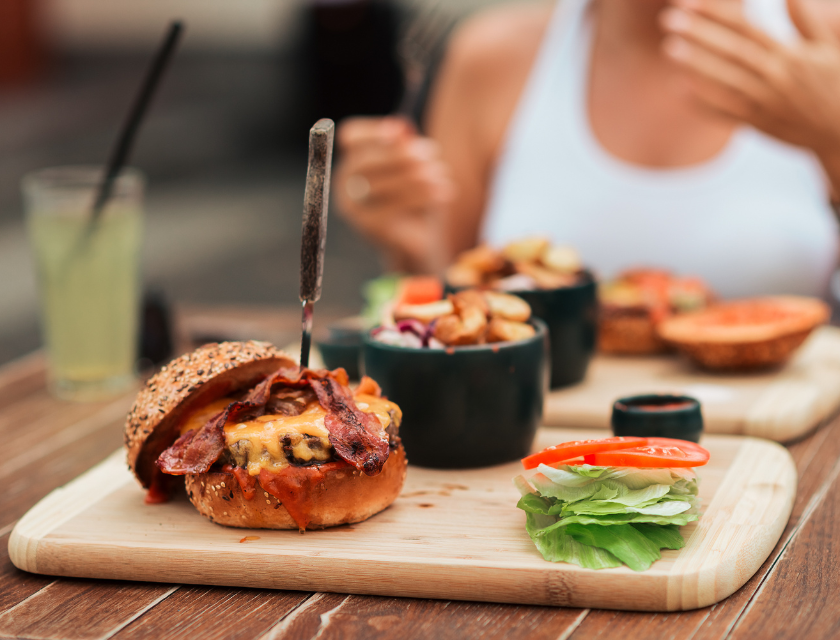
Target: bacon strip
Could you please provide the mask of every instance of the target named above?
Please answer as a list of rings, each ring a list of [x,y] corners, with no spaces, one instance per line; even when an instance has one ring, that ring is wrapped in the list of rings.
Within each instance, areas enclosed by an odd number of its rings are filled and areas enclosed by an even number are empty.
[[[223,453],[225,447],[224,426],[228,420],[252,419],[265,413],[265,406],[270,396],[272,385],[277,377],[282,376],[287,370],[281,369],[252,389],[242,401],[231,403],[226,410],[213,417],[198,430],[191,430],[183,434],[157,458],[156,464],[165,474],[174,475],[198,474],[207,472]]]
[[[325,425],[330,435],[330,441],[340,458],[370,476],[379,474],[389,455],[388,440],[382,438],[382,426],[375,414],[362,412],[356,405],[348,387],[340,384],[332,377],[326,376],[322,378],[311,378],[310,382],[322,407],[326,410]]]
[[[219,460],[225,448],[224,425],[230,420],[249,420],[265,414],[274,385],[301,389],[310,385],[326,412],[325,425],[330,434],[330,441],[338,457],[370,476],[379,474],[389,455],[388,440],[382,438],[382,428],[377,416],[360,411],[354,401],[346,372],[342,368],[332,372],[293,368],[279,370],[251,390],[244,400],[233,403],[206,423],[197,431],[191,430],[184,434],[159,456],[156,464],[165,474],[178,475],[205,473]]]

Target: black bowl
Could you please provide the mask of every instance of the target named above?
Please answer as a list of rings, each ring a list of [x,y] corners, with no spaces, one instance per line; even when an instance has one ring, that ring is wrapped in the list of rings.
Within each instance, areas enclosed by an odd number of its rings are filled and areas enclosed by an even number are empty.
[[[355,341],[343,341],[330,339],[325,341],[315,341],[324,364],[329,369],[344,368],[351,380],[356,380],[360,379],[360,369],[359,362],[361,357],[362,347],[361,340]]]
[[[358,380],[360,376],[360,361],[364,334],[369,331],[369,325],[363,317],[354,316],[340,320],[328,326],[328,338],[315,340],[315,344],[318,348],[325,366],[329,369],[344,368],[351,380]]]
[[[580,382],[585,376],[590,361],[595,351],[597,328],[597,300],[595,280],[589,272],[584,272],[580,282],[571,286],[547,290],[510,291],[524,300],[531,306],[533,316],[544,321],[548,329],[550,341],[551,370],[550,383],[551,388],[559,388]]]
[[[400,433],[411,464],[436,468],[467,468],[494,465],[522,458],[529,453],[540,420],[547,383],[547,331],[543,322],[534,320],[536,335],[528,340],[444,349],[403,348],[377,342],[369,335],[365,336],[363,354],[364,373],[378,382],[385,396],[400,406],[404,415]]]
[[[621,398],[614,403],[611,420],[614,436],[660,437],[699,442],[703,429],[703,420],[699,401],[688,396],[651,394]]]

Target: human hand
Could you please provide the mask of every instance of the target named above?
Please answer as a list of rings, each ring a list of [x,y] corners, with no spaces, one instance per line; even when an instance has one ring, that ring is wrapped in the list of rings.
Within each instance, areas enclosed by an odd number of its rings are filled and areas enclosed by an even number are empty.
[[[408,121],[395,117],[357,118],[345,120],[338,129],[337,139],[341,160],[336,172],[336,200],[340,213],[372,241],[385,248],[396,268],[412,271],[433,271],[443,266],[436,263],[435,257],[441,254],[446,239],[442,237],[444,226],[442,219],[455,196],[455,188],[447,165],[443,162],[437,141],[419,135]]]
[[[748,124],[783,141],[812,149],[831,172],[831,166],[840,166],[840,42],[827,24],[817,18],[801,0],[788,0],[789,13],[802,38],[791,42],[780,43],[747,21],[741,0],[671,0],[673,5],[661,14],[661,23],[667,34],[662,44],[665,54],[688,72],[691,91],[704,106],[722,115]],[[838,186],[839,174],[831,180]]]

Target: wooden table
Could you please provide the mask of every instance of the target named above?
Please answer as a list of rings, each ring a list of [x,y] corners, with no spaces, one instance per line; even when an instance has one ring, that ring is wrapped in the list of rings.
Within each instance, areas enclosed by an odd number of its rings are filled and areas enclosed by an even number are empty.
[[[102,460],[121,445],[123,418],[132,400],[129,396],[101,404],[70,404],[47,395],[43,359],[36,354],[0,368],[0,481],[4,489],[0,495],[0,637],[82,640],[106,638],[317,638],[453,638],[599,639],[826,638],[840,635],[840,419],[835,418],[809,437],[789,446],[799,472],[799,488],[791,519],[771,557],[742,589],[716,606],[684,613],[656,614],[404,599],[381,597],[54,578],[20,572],[8,561],[8,536],[17,519],[46,494]]]

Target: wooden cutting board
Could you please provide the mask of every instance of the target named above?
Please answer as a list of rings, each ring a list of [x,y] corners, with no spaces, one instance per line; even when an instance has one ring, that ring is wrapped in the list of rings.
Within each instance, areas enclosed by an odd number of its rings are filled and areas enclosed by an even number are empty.
[[[477,470],[442,471],[410,467],[404,492],[390,508],[366,522],[322,531],[274,531],[233,529],[214,525],[196,512],[184,497],[163,505],[144,505],[143,492],[126,469],[122,450],[69,484],[51,493],[26,514],[12,532],[8,549],[15,565],[26,571],[61,576],[254,587],[546,605],[663,611],[690,609],[713,604],[733,593],[755,573],[777,542],[792,510],[797,478],[792,458],[783,447],[767,441],[744,437],[707,436],[703,443],[711,452],[711,463],[700,470],[703,516],[681,530],[688,543],[681,551],[668,551],[646,572],[636,573],[625,567],[598,571],[543,560],[524,530],[525,514],[514,507],[519,497],[510,480],[522,470],[518,462]],[[551,429],[539,431],[536,449],[579,437],[604,436],[600,433]]]
[[[840,408],[840,328],[822,327],[813,334],[788,364],[777,370],[744,374],[716,374],[700,371],[684,359],[674,355],[638,357],[596,356],[591,363],[586,379],[576,386],[551,392],[546,401],[543,420],[546,425],[576,428],[609,428],[612,403],[620,397],[645,393],[674,392],[692,396],[701,401],[706,431],[712,433],[750,435],[785,442],[804,436]]]

